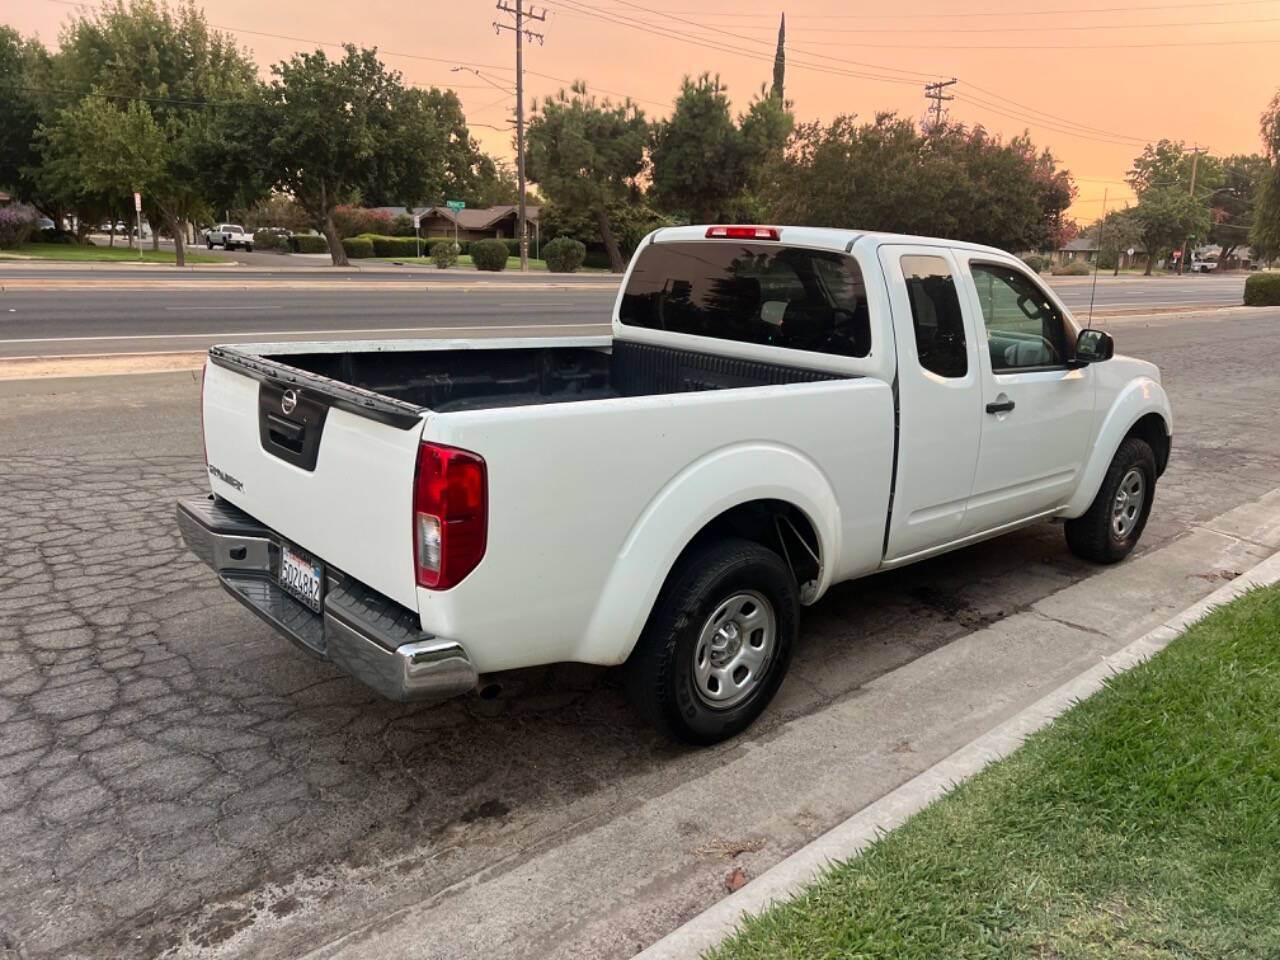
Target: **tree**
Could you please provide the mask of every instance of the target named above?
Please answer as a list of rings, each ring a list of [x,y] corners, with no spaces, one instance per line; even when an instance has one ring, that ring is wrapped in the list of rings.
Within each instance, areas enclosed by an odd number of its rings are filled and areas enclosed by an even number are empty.
[[[639,196],[635,181],[644,168],[644,151],[650,128],[641,110],[629,99],[620,104],[597,100],[581,82],[573,84],[571,94],[562,89],[555,97],[534,104],[533,115],[526,129],[526,174],[551,203],[571,211],[586,211],[594,218],[614,272],[621,272],[625,266],[610,219],[610,205]]]
[[[39,164],[39,156],[35,140],[35,133],[40,117],[39,94],[48,71],[50,57],[44,47],[37,40],[24,40],[18,32],[7,26],[0,26],[0,132],[0,185],[28,199],[36,199],[31,173]]]
[[[1254,208],[1254,220],[1248,239],[1258,258],[1268,260],[1280,254],[1280,91],[1278,91],[1263,114],[1261,120],[1261,130],[1268,167],[1260,176]]]
[[[1173,186],[1151,186],[1140,194],[1137,206],[1133,208],[1132,215],[1137,226],[1142,246],[1147,256],[1146,275],[1151,275],[1155,260],[1167,252],[1179,247],[1190,237],[1205,238],[1211,221],[1208,208],[1179,185]]]
[[[399,72],[387,70],[372,50],[347,45],[342,60],[332,61],[321,51],[301,53],[272,67],[274,78],[266,95],[266,128],[271,132],[263,151],[271,167],[273,184],[293,196],[325,234],[334,266],[349,263],[333,221],[334,207],[375,191],[410,206],[439,195],[443,188],[445,134],[425,93],[404,88]]]
[[[781,15],[773,72],[773,80],[770,92],[771,97],[780,101],[785,101],[784,90],[785,64],[785,11]]]
[[[1099,242],[1099,265],[1104,268],[1107,263],[1112,265],[1113,275],[1118,275],[1121,254],[1126,252],[1131,248],[1143,246],[1141,228],[1134,217],[1131,209],[1108,211],[1104,220],[1092,224],[1080,231],[1081,235]]]
[[[704,223],[734,218],[729,211],[743,205],[744,196],[753,192],[769,159],[780,154],[794,123],[784,99],[761,92],[735,124],[730,112],[727,90],[718,77],[704,73],[695,80],[686,77],[670,118],[654,127],[651,150],[653,188],[651,197],[660,208],[671,213],[679,213]]]
[[[1259,187],[1266,177],[1269,166],[1266,156],[1254,155],[1231,155],[1222,161],[1222,182],[1213,189],[1208,201],[1211,209],[1212,221],[1208,236],[1208,241],[1219,246],[1219,269],[1224,269],[1236,248],[1247,243],[1251,227],[1255,217],[1255,208]]]
[[[155,225],[166,219],[174,235],[177,264],[185,263],[183,239],[187,220],[208,207],[219,185],[235,182],[238,195],[250,180],[243,174],[228,178],[226,171],[251,150],[241,136],[228,136],[228,130],[246,131],[255,128],[245,113],[257,84],[255,67],[228,36],[211,29],[190,0],[171,7],[148,0],[118,1],[73,19],[63,31],[51,71],[54,86],[78,100],[49,113],[37,132],[43,164],[52,171],[39,177],[42,183],[75,198],[82,223],[86,212],[78,207],[125,197],[137,188]],[[87,137],[106,137],[139,166],[131,166],[95,156],[103,147]],[[131,146],[123,141],[121,131],[143,139]]]
[[[949,124],[932,129],[926,138],[911,119],[884,112],[867,124],[851,116],[837,117],[829,126],[814,122],[798,128],[786,156],[770,168],[766,191],[774,221],[919,234],[974,241],[1012,250],[1042,250],[1055,246],[1068,226],[1063,216],[1075,193],[1068,174],[1046,150],[1038,153],[1026,135],[1006,143],[978,128]]]

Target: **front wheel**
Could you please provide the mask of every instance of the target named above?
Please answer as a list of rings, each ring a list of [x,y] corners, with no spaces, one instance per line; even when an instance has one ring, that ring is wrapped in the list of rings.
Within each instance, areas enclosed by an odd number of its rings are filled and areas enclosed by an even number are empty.
[[[750,540],[728,539],[707,545],[685,557],[663,589],[641,637],[625,667],[627,691],[639,710],[663,732],[692,744],[708,745],[730,738],[749,726],[771,701],[786,674],[799,620],[799,599],[794,577],[779,555]]]
[[[207,240],[207,247],[210,251],[214,248],[214,244],[212,240]]]
[[[1064,525],[1068,546],[1078,556],[1094,562],[1108,564],[1120,561],[1130,553],[1144,530],[1154,498],[1156,479],[1156,465],[1153,451],[1146,441],[1131,436],[1121,444],[1113,458],[1097,494],[1088,511],[1079,518],[1067,520]]]
[[[244,247],[245,253],[251,253],[254,247],[250,244],[246,244]]]

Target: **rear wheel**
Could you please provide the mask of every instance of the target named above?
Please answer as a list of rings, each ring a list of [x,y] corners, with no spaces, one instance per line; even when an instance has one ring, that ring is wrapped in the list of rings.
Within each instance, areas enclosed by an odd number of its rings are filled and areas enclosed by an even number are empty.
[[[253,249],[252,244],[246,244],[244,247],[246,253],[252,252]]]
[[[709,544],[685,557],[664,588],[625,670],[628,693],[640,711],[663,732],[692,744],[708,745],[727,739],[745,729],[766,708],[785,676],[799,623],[799,599],[793,576],[781,557],[753,541],[730,539]]]
[[[1156,478],[1156,465],[1153,451],[1146,441],[1131,436],[1122,443],[1115,454],[1096,496],[1088,511],[1079,518],[1067,520],[1064,526],[1067,541],[1071,550],[1082,558],[1100,563],[1115,563],[1129,554],[1138,541],[1145,527],[1154,497]]]

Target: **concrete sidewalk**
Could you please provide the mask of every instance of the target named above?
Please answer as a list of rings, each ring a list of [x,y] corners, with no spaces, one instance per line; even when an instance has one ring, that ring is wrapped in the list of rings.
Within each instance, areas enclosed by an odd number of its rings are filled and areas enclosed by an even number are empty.
[[[1280,489],[1187,531],[1167,545],[1059,591],[871,681],[854,693],[783,726],[768,740],[741,743],[719,753],[704,776],[634,805],[606,821],[567,819],[559,835],[435,895],[370,922],[308,954],[313,960],[372,956],[510,958],[629,957],[725,897],[724,876],[737,866],[752,878],[1136,640],[1280,549]],[[239,956],[270,949],[270,933],[259,926],[255,944],[228,942],[227,952]],[[797,687],[789,683],[772,709],[785,710]],[[352,876],[352,890],[377,878]]]

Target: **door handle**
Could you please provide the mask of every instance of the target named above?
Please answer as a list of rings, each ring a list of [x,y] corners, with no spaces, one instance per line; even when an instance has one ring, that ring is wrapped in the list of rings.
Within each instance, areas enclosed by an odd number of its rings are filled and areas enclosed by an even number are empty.
[[[987,403],[985,408],[987,413],[993,414],[1011,411],[1015,408],[1015,402],[1011,400],[1003,400],[1005,401]]]

